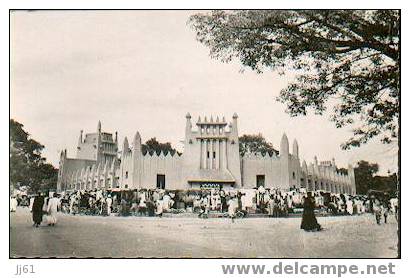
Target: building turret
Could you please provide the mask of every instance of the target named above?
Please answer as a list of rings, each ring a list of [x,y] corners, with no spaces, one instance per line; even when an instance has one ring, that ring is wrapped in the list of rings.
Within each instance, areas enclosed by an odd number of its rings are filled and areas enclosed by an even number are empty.
[[[297,159],[299,156],[299,151],[298,144],[296,139],[294,139],[293,144],[293,146],[292,155],[296,157]]]
[[[98,133],[101,133],[101,121],[98,121],[97,130]]]
[[[237,122],[238,116],[236,112],[233,114],[232,121],[231,125],[232,123],[231,130],[232,134],[237,135],[238,135],[238,124]]]
[[[191,134],[192,129],[191,116],[189,112],[186,115],[186,123],[185,134],[186,140],[189,140],[189,138]],[[200,118],[197,120],[200,121]]]
[[[114,141],[117,146],[118,144],[118,133],[116,130],[115,135],[115,140]]]
[[[303,172],[308,173],[307,166],[307,164],[305,160],[304,160],[302,164],[302,168]]]
[[[60,155],[60,160],[61,162],[64,158],[64,150],[61,150]]]
[[[135,152],[140,151],[141,151],[141,137],[139,132],[136,132],[136,133],[133,140],[133,148]]]
[[[80,147],[83,142],[83,129],[82,131],[81,129],[80,134],[78,141],[78,147]]]
[[[122,153],[123,151],[123,156],[128,153],[129,149],[129,145],[127,137],[125,137],[123,143],[123,148]]]
[[[281,140],[280,147],[280,154],[281,176],[280,181],[281,179],[281,185],[280,183],[281,188],[290,188],[291,184],[291,180],[290,177],[291,175],[290,170],[289,149],[289,144],[288,139],[285,133],[284,133]]]
[[[284,133],[281,139],[280,148],[280,156],[287,157],[289,153],[289,144],[288,139],[285,133]]]

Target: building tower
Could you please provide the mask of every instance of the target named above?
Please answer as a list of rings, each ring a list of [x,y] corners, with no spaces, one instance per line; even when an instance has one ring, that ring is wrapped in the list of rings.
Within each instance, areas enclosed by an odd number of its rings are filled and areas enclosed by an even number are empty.
[[[285,133],[284,133],[281,139],[280,148],[280,160],[281,182],[280,187],[286,189],[290,188],[290,176],[289,171],[290,167],[289,158],[289,144],[288,139]]]

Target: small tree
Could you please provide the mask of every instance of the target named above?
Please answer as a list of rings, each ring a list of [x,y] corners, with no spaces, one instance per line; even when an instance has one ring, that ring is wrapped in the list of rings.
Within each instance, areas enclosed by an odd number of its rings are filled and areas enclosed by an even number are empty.
[[[152,154],[155,153],[160,154],[158,153],[162,152],[165,154],[169,153],[173,155],[174,154],[177,152],[172,146],[170,142],[162,143],[158,142],[156,138],[154,137],[145,142],[145,144],[142,144],[142,152],[144,153],[148,153]]]
[[[274,154],[278,155],[279,153],[273,146],[269,141],[268,143],[261,133],[254,135],[246,135],[246,134],[239,137],[239,147],[240,155],[242,156],[246,154],[247,153],[256,153],[273,155]]]

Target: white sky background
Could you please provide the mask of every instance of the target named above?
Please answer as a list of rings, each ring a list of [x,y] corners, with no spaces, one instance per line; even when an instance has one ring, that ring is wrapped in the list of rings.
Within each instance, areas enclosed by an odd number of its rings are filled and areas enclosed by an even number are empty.
[[[180,150],[184,134],[186,113],[190,112],[195,123],[199,115],[225,116],[229,120],[236,111],[238,115],[239,134],[250,134],[261,133],[278,149],[283,132],[287,133],[291,147],[294,137],[298,140],[300,157],[310,163],[316,154],[319,160],[329,160],[334,157],[338,166],[344,167],[361,159],[379,163],[382,174],[397,170],[397,147],[384,145],[376,141],[350,151],[341,150],[340,145],[351,136],[350,128],[338,129],[326,117],[314,116],[290,118],[285,112],[285,106],[273,100],[290,80],[291,76],[280,76],[273,72],[258,74],[248,70],[241,74],[239,63],[224,64],[209,57],[209,50],[195,40],[195,34],[185,23],[192,12],[182,11],[47,11],[25,12],[21,11],[11,14],[11,117],[22,123],[33,138],[46,146],[43,153],[51,163],[58,166],[59,150],[67,148],[69,157],[74,157],[79,134],[81,129],[86,133],[96,131],[98,119],[102,122],[102,131],[113,132],[118,131],[120,149],[124,137],[132,138],[136,131],[140,132],[144,142],[153,136],[162,142],[169,141]]]

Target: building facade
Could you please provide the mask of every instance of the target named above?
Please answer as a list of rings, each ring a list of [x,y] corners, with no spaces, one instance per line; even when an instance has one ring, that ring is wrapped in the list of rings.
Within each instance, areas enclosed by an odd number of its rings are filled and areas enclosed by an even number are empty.
[[[88,134],[84,138],[81,130],[78,142],[76,158],[67,158],[67,150],[61,151],[57,187],[58,191],[91,189],[98,188],[126,188],[130,189],[141,188],[183,189],[200,188],[252,188],[261,186],[286,190],[297,188],[305,188],[309,190],[321,190],[336,193],[356,194],[354,172],[352,166],[348,165],[348,173],[339,173],[334,160],[318,162],[317,157],[309,165],[304,161],[300,161],[298,143],[294,139],[290,153],[287,135],[282,136],[279,155],[246,154],[242,157],[239,151],[238,118],[236,112],[229,123],[223,118],[199,117],[193,128],[189,112],[186,116],[186,124],[183,154],[143,153],[141,137],[138,131],[135,135],[130,145],[126,136],[123,142],[121,152],[118,148],[118,135],[101,131],[101,122],[98,123],[97,132]]]

